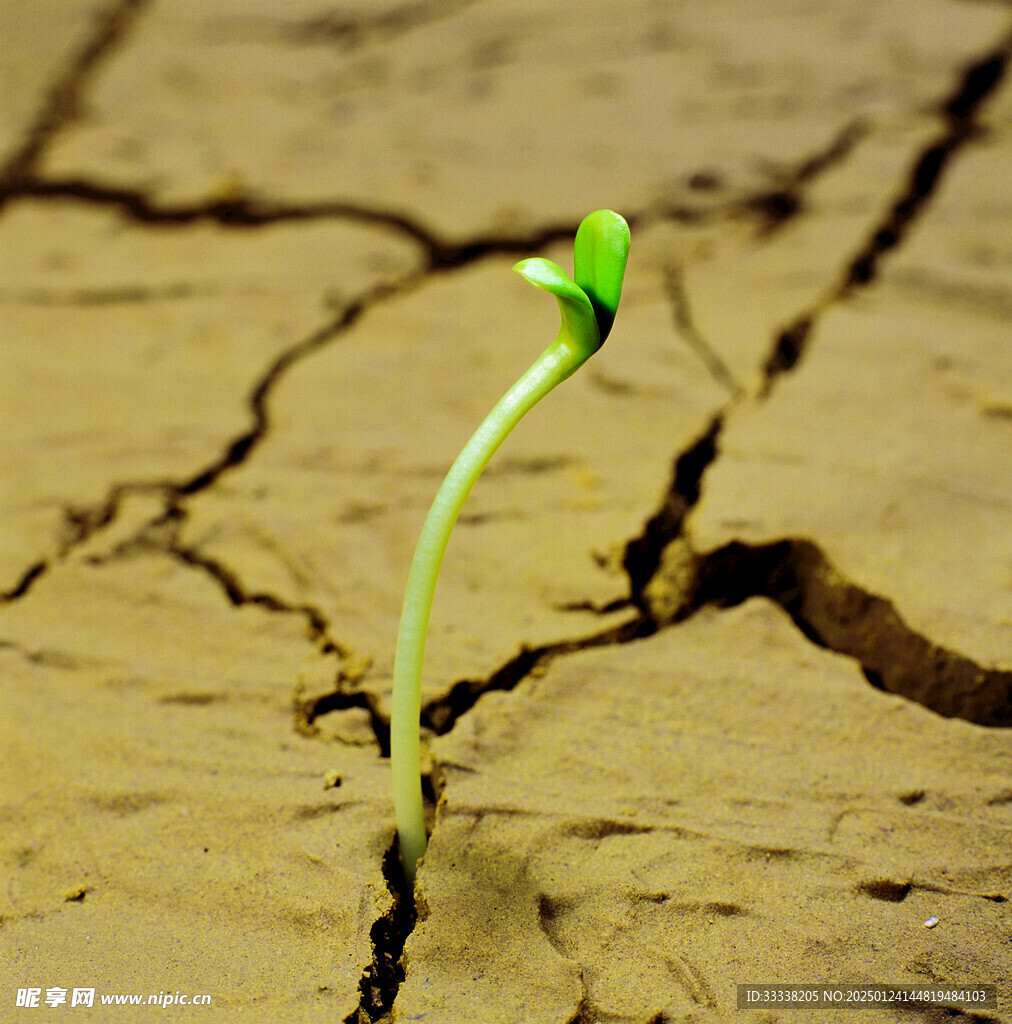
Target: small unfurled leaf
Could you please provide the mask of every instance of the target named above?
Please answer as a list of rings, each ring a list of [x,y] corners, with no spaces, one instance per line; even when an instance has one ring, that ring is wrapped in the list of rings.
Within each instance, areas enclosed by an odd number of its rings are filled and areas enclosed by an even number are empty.
[[[555,262],[538,257],[521,260],[513,268],[532,284],[555,295],[559,304],[564,327],[585,358],[594,353],[601,345],[597,319],[592,303],[587,294]]]

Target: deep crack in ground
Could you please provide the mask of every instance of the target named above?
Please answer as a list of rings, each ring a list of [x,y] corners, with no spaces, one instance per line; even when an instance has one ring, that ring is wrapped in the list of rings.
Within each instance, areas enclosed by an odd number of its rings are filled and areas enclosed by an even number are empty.
[[[395,836],[384,856],[383,873],[391,899],[391,908],[374,922],[370,935],[374,957],[364,972],[359,984],[360,998],[358,1007],[344,1018],[344,1024],[375,1024],[385,1018],[391,1009],[404,974],[400,961],[405,941],[417,922],[414,900],[404,879]]]

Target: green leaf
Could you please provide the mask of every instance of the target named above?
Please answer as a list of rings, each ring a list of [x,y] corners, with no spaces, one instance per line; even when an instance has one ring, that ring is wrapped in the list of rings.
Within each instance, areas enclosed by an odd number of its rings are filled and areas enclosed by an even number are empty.
[[[627,222],[618,214],[609,210],[598,210],[585,217],[578,230],[574,247],[574,277],[576,283],[590,299],[597,321],[602,344],[611,330],[619,303],[630,244],[630,232]]]
[[[563,321],[563,325],[586,358],[599,348],[601,342],[597,319],[590,297],[555,263],[547,259],[536,257],[520,261],[512,268],[532,284],[555,295],[558,301]]]

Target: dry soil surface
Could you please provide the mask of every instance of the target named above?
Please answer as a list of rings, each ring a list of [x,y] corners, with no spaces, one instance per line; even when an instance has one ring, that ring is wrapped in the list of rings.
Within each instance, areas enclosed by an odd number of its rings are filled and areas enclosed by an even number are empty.
[[[1007,3],[960,0],[685,0],[580,0],[23,0],[0,7],[0,685],[2,697],[0,1019],[488,1024],[873,1021],[1012,1022],[1012,13]],[[509,270],[530,254],[571,265],[572,235],[584,214],[604,206],[627,216],[634,239],[621,310],[605,348],[516,428],[469,499],[447,556],[431,626],[422,719],[432,841],[412,892],[399,872],[389,785],[390,666],[404,580],[420,525],[440,479],[472,429],[557,330],[556,305]],[[915,985],[935,1000],[832,1011],[763,1002],[738,1010],[740,984]],[[969,999],[983,984],[997,986],[988,1006]]]

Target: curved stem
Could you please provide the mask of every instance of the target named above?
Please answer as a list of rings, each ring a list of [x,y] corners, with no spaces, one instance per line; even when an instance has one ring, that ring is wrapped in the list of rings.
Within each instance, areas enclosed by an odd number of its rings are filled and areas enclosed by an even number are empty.
[[[396,819],[402,860],[407,878],[412,883],[427,844],[421,786],[419,733],[422,671],[428,626],[438,575],[449,538],[464,503],[479,475],[515,425],[542,397],[573,373],[589,355],[573,343],[565,326],[556,339],[493,408],[451,467],[430,508],[414,555],[405,592],[394,663],[391,729],[391,758]]]

